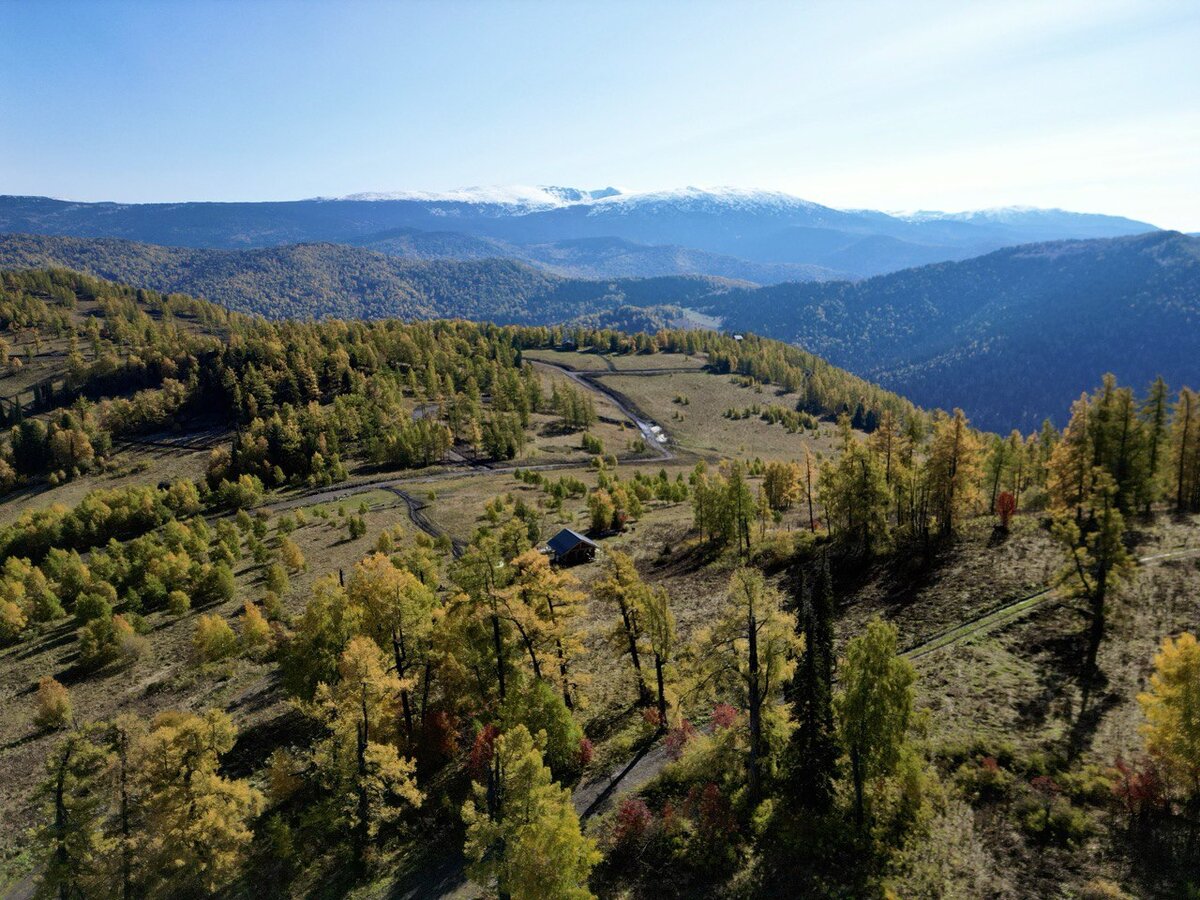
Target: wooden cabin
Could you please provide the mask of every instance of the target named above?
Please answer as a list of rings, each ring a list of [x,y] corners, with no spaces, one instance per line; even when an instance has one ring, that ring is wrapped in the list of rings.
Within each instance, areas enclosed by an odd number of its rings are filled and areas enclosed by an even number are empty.
[[[563,567],[593,561],[598,545],[584,536],[570,529],[564,528],[548,541],[547,546],[552,562]]]

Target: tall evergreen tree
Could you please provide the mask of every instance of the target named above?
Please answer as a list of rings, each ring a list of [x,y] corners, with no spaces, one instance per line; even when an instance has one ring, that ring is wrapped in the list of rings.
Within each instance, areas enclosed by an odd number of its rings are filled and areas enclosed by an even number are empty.
[[[833,644],[833,622],[835,615],[835,600],[830,569],[827,557],[823,562],[816,592],[811,591],[806,578],[803,587],[798,625],[804,639],[804,651],[793,678],[790,693],[796,728],[792,736],[789,779],[797,800],[807,809],[826,811],[832,801],[839,753],[834,726],[833,701],[834,651]]]

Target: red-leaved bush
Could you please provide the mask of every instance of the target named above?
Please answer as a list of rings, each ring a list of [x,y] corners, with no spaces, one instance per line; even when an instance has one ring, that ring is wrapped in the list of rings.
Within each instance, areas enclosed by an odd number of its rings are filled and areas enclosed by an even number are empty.
[[[735,722],[738,715],[738,709],[727,703],[719,703],[713,708],[711,719],[715,728],[730,728]]]
[[[590,764],[594,756],[594,746],[590,739],[585,736],[580,739],[577,754],[577,761],[580,768],[583,768]]]
[[[471,749],[467,767],[469,773],[474,780],[479,781],[485,778],[493,757],[496,739],[500,734],[498,726],[489,724],[477,733]]]
[[[1113,765],[1118,777],[1112,788],[1114,796],[1121,804],[1130,818],[1137,818],[1164,809],[1167,801],[1163,782],[1153,762],[1145,761],[1139,766],[1131,765],[1119,757]]]
[[[691,788],[685,801],[684,808],[686,815],[693,820],[698,833],[705,841],[720,844],[727,843],[736,832],[737,826],[730,802],[721,792],[717,784],[710,782],[702,786],[696,785]]]
[[[661,718],[657,707],[647,707],[642,710],[642,716],[645,723],[652,728],[657,729],[661,726]]]
[[[696,735],[696,728],[686,719],[682,719],[679,725],[668,732],[665,742],[665,746],[669,757],[673,760],[680,759],[686,746]]]
[[[615,846],[622,847],[640,843],[653,823],[653,816],[647,804],[641,798],[633,797],[625,800],[618,809],[612,830],[612,841]]]

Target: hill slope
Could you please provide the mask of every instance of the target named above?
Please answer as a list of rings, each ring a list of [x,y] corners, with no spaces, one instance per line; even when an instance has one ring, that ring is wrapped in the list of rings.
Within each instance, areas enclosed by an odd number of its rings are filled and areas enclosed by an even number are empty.
[[[501,322],[556,322],[619,305],[694,304],[700,297],[728,288],[730,283],[703,277],[687,276],[605,282],[562,278],[510,260],[480,258],[467,261],[403,259],[362,248],[333,244],[301,244],[241,251],[165,247],[113,239],[86,239],[32,235],[0,235],[0,266],[11,268],[60,267],[161,291],[189,293],[233,309],[274,318],[419,318],[458,317]]]
[[[750,291],[738,290],[713,298],[704,310],[724,318],[726,326],[789,340],[927,406],[962,406],[982,427],[1032,429],[1048,414],[1062,425],[1069,401],[1091,385],[1097,372],[1114,371],[1123,382],[1141,385],[1160,374],[1173,384],[1195,382],[1200,372],[1200,240],[1171,231],[1105,240],[1046,243],[1009,248],[967,261],[932,265],[854,283],[787,284]]]

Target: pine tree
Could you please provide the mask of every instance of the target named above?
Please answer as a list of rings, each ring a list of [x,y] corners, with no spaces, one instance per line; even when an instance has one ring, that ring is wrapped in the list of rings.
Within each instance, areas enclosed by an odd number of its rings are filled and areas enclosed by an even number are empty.
[[[825,558],[815,595],[810,589],[806,578],[802,591],[798,623],[804,639],[804,652],[794,675],[790,691],[793,716],[797,726],[792,736],[790,780],[797,799],[806,808],[824,812],[832,801],[839,753],[834,728],[833,703],[833,677],[834,667],[833,624],[835,613],[835,600],[830,569]]]

